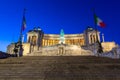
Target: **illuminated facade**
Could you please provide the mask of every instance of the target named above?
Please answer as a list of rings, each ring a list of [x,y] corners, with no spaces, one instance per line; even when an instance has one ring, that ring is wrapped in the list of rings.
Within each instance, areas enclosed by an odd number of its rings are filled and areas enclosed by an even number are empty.
[[[83,32],[85,33],[77,34],[64,34],[64,31],[62,37],[60,32],[60,34],[46,34],[39,28],[34,28],[34,29],[29,31],[27,34],[27,42],[33,44],[31,45],[36,45],[40,47],[48,46],[52,46],[57,44],[61,44],[61,39],[64,41],[62,42],[63,44],[74,45],[85,46],[83,45],[91,44],[95,43],[97,39],[96,36],[96,32],[99,40],[100,40],[99,34],[98,30],[97,32],[92,28],[88,27],[90,28],[86,28],[88,29]]]
[[[97,40],[101,41],[100,38],[100,32],[93,29],[94,28],[89,27],[82,33],[72,34],[68,34],[64,33],[63,29],[62,31],[61,29],[60,34],[45,34],[43,30],[42,31],[39,27],[37,28],[32,29],[34,30],[29,30],[27,34],[27,42],[26,42],[22,44],[23,46],[23,56],[71,56],[88,55],[94,55],[94,54],[97,49],[96,42]],[[102,47],[104,52],[108,52],[112,50],[112,49],[116,47],[116,46],[115,42],[102,42]],[[7,49],[7,53],[14,54],[15,43],[10,43],[12,44],[8,45]],[[102,37],[104,37],[103,35]]]

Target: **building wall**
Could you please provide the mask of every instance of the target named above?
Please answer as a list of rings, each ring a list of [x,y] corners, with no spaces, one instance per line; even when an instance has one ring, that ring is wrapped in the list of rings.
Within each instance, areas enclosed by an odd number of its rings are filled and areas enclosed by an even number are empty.
[[[84,35],[85,43],[88,47],[90,45],[88,44],[92,44],[96,43],[97,39],[98,41],[102,41],[100,39],[100,32],[95,30],[92,28],[88,28],[88,29],[84,31]]]
[[[109,52],[110,51],[114,48],[116,47],[116,46],[115,42],[102,42],[103,51],[105,52]]]
[[[30,43],[24,43],[22,44],[23,50],[23,54],[24,56],[28,54],[29,52],[30,54]],[[7,49],[7,53],[11,54],[15,54],[14,50],[15,46],[15,43],[11,43],[13,44],[8,45]]]
[[[72,45],[82,45],[80,46],[85,45],[85,41],[84,36],[83,34],[65,34],[64,36],[65,40],[65,44]],[[42,40],[42,46],[49,46],[59,44],[60,40],[60,35],[56,34],[44,34],[44,36]]]
[[[50,46],[55,45],[61,43],[60,36],[60,34],[44,34],[44,32],[40,29],[34,28],[36,29],[30,30],[27,34],[27,42],[30,43],[31,43],[31,45],[40,47],[45,46]],[[64,34],[64,43],[70,45],[80,45],[80,46],[92,44],[96,43],[97,39],[100,41],[100,32],[97,31],[90,27],[89,27],[83,32],[85,33],[79,34]]]
[[[30,45],[30,43],[23,43],[23,50],[24,48],[23,52],[23,56],[25,56],[30,53],[30,48],[31,50]]]
[[[23,43],[23,49],[24,47],[23,55],[25,56],[29,53],[31,53],[35,51],[39,51],[39,49],[45,46],[50,46],[55,45],[60,43],[60,34],[44,34],[44,32],[40,29],[33,29],[35,30],[30,30],[27,34],[27,42],[25,43]],[[87,49],[94,51],[95,47],[94,49],[94,43],[96,43],[97,39],[98,36],[98,40],[100,41],[100,32],[96,31],[92,28],[88,28],[83,32],[85,33],[77,34],[64,34],[64,36],[65,44],[72,45],[76,45],[84,47]],[[113,47],[115,47],[115,43],[113,42],[104,42],[103,44],[102,42],[103,49],[104,51],[108,51],[112,50]],[[7,51],[8,53],[13,54],[14,54],[14,50],[13,52],[15,45],[16,44],[10,44],[9,46],[8,44]],[[92,45],[93,45],[93,46],[89,46]],[[97,32],[97,36],[96,35]]]
[[[12,43],[11,44],[7,46],[7,53],[12,54],[14,54],[14,51],[15,45],[16,44]]]
[[[35,30],[30,30],[27,34],[27,42],[31,44],[32,45],[36,46],[37,44],[38,47],[42,46],[42,41],[44,34],[42,30],[38,29],[33,29]]]
[[[61,37],[57,34],[44,34],[44,36],[42,40],[42,46],[48,46],[55,45],[59,43],[59,37]]]
[[[27,42],[30,43],[37,45],[35,44],[37,44],[38,36],[39,38],[38,33],[34,32],[30,32],[29,34],[28,32],[27,38]]]

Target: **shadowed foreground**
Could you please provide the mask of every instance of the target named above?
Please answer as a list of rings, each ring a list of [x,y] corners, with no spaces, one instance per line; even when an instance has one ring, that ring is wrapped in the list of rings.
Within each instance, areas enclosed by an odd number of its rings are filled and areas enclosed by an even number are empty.
[[[103,58],[90,56],[84,56],[70,57],[66,56],[66,57],[61,56],[57,57],[42,57],[38,56],[40,57],[26,57],[14,58],[0,59],[0,80],[120,80],[120,60],[116,60],[107,58]]]

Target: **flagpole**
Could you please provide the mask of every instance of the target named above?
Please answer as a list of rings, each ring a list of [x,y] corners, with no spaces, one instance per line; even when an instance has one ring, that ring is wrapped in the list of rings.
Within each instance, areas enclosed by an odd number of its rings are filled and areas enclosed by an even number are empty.
[[[18,57],[19,57],[23,56],[23,52],[22,43],[22,38],[23,34],[22,36],[23,28],[23,21],[25,17],[25,10],[24,8],[23,12],[22,25],[21,26],[20,33],[20,37],[18,42],[19,44],[19,48]]]
[[[97,50],[98,56],[100,55],[98,54],[103,52],[101,42],[99,41],[97,31],[98,31],[97,28],[97,24],[96,20],[95,9],[93,7],[93,14],[94,20],[94,24],[96,35],[96,42],[97,46],[96,44]]]
[[[23,20],[25,16],[25,10],[27,9],[24,9],[23,12],[22,24],[20,30],[20,36],[19,40],[21,43],[22,39],[22,30],[23,32],[22,28],[23,24]]]
[[[97,24],[95,17],[95,9],[93,9],[93,14],[94,20],[94,24],[96,35],[96,40],[97,38],[96,42],[100,41],[98,39],[97,31],[97,27],[96,22]]]

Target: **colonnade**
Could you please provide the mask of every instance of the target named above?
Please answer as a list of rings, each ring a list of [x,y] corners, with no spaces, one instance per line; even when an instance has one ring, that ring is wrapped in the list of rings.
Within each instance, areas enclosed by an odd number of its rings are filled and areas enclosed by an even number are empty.
[[[28,42],[33,44],[36,45],[37,43],[37,36],[29,36]]]
[[[84,40],[85,39],[65,39],[65,44],[72,45],[82,45],[80,46],[85,45]],[[59,43],[59,40],[47,39],[43,39],[42,42],[42,46],[49,46],[54,45]]]
[[[43,39],[42,42],[42,46],[49,46],[54,45],[59,43],[59,40],[46,39]]]
[[[64,41],[66,42],[64,43],[71,45],[82,45],[80,46],[84,45],[84,39],[69,39]]]
[[[91,34],[89,37],[90,44],[95,43],[97,40],[97,36],[99,41],[99,37],[94,34]]]

